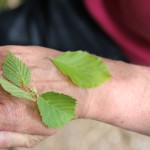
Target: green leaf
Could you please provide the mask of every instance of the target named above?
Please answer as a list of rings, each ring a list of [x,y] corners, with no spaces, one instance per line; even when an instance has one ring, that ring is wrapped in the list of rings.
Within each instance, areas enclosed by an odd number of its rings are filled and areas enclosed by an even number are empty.
[[[16,57],[13,53],[9,52],[9,53],[4,62],[3,63],[3,73],[6,78],[7,79],[9,80],[16,85],[20,87],[27,86],[29,85],[30,81],[30,71],[24,63]]]
[[[52,92],[48,92],[43,94],[42,94],[40,98],[39,98],[37,102],[40,113],[42,117],[42,122],[49,127],[54,128],[61,127],[70,121],[71,119],[76,118],[75,112],[74,114],[76,104],[76,100],[69,96],[62,94],[60,94]]]
[[[30,100],[35,100],[32,98],[32,94],[26,92],[21,89],[15,85],[1,77],[0,78],[0,83],[4,90],[8,92],[12,95],[16,97]]]
[[[59,68],[61,72],[71,78],[72,82],[76,84],[78,86],[84,88],[90,88],[95,87],[109,79],[110,75],[110,74],[105,63],[101,60],[97,56],[89,54],[89,53],[81,51],[77,51],[75,52],[66,52],[58,56],[57,56],[53,59],[52,60],[55,65]]]

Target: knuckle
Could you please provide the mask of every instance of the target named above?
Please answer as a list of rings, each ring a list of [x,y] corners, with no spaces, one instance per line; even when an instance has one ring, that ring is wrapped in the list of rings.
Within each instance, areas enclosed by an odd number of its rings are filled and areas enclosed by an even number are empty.
[[[27,149],[28,148],[32,148],[38,145],[44,138],[45,137],[39,136],[33,136],[35,137],[30,137],[27,143],[26,144]]]

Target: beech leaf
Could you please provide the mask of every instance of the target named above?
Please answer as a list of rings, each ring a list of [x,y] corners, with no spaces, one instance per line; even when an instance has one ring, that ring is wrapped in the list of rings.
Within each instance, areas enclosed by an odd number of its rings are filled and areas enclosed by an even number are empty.
[[[15,85],[10,82],[6,80],[2,77],[0,77],[0,83],[4,90],[11,94],[12,95],[19,98],[30,100],[35,100],[32,98],[32,94],[28,93],[25,91],[24,91]]]
[[[3,63],[3,68],[2,66],[3,72],[3,74],[5,78],[9,80],[16,85],[20,87],[27,86],[29,85],[30,81],[30,71],[24,63],[12,53],[10,51],[4,62]]]
[[[78,51],[74,52],[66,52],[57,56],[56,57],[52,59],[52,61],[60,70],[63,74],[67,76],[71,79],[73,83],[80,87],[85,88],[92,88],[97,86],[109,79],[110,75],[110,74],[105,63],[98,57],[94,55],[92,55],[86,52],[81,51]]]
[[[43,94],[42,94],[40,98],[39,98],[37,102],[40,113],[42,117],[42,122],[49,127],[54,128],[62,127],[63,126],[67,123],[72,119],[76,118],[75,111],[76,101],[75,99],[71,97],[66,95],[53,92],[48,92]]]

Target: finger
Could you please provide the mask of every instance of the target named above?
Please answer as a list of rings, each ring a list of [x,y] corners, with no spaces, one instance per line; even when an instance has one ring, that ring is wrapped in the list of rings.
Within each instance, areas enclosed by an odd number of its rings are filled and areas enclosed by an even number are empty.
[[[39,143],[46,138],[48,137],[46,136],[37,135],[23,134],[13,132],[9,132],[1,131],[0,134],[0,149],[2,148],[17,147],[29,147],[27,148],[31,147],[30,148],[35,146]]]

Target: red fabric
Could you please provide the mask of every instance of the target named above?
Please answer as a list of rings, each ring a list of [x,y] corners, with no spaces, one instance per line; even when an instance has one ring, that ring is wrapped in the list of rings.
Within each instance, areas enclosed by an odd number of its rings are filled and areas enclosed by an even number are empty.
[[[92,16],[97,22],[113,39],[121,48],[124,53],[129,59],[132,63],[134,63],[144,65],[149,65],[150,67],[150,1],[148,0],[84,0],[86,6]]]

